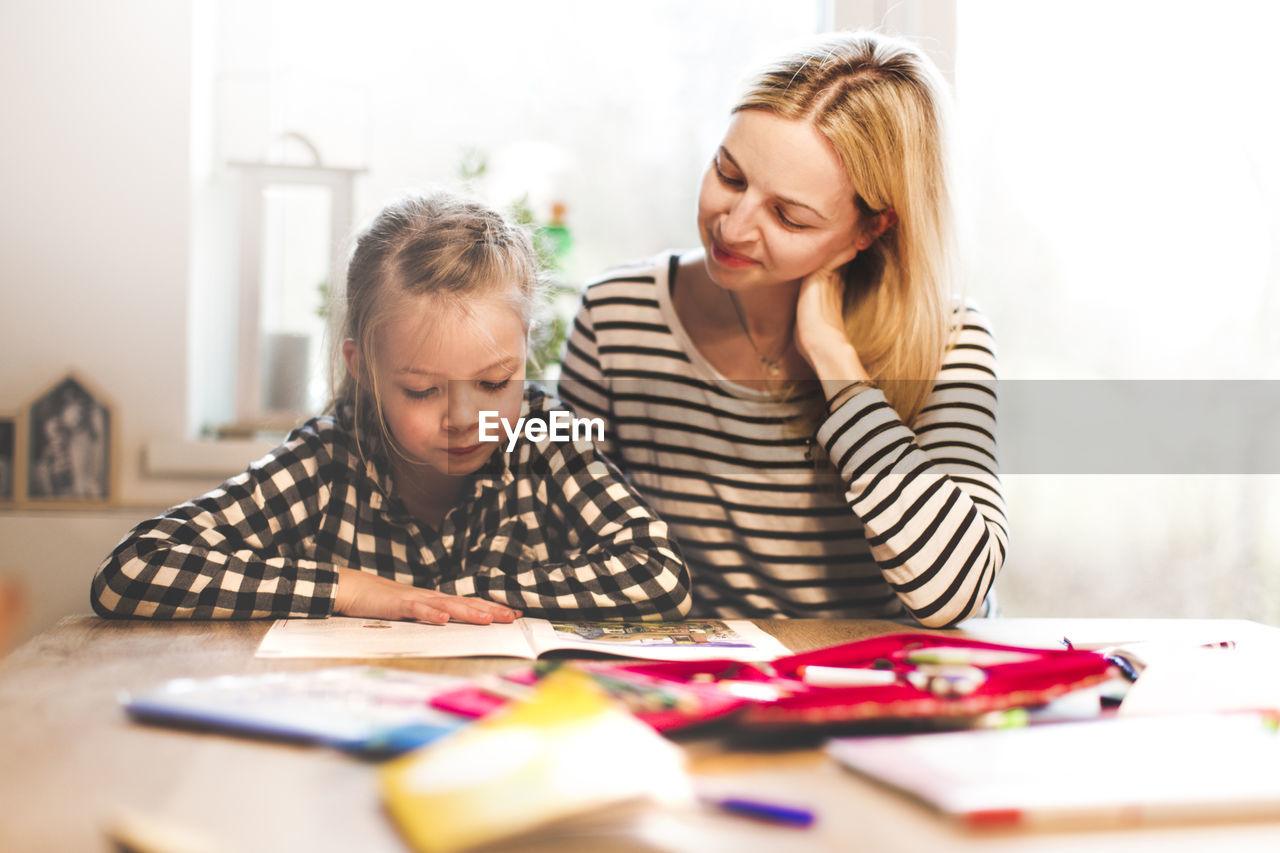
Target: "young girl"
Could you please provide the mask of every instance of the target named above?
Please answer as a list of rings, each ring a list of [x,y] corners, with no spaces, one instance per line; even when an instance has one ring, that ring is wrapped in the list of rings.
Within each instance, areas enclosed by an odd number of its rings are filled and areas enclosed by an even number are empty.
[[[934,65],[911,44],[872,33],[839,33],[782,58],[753,76],[705,173],[696,210],[702,250],[667,254],[589,286],[568,345],[559,394],[582,415],[608,418],[606,449],[670,524],[696,577],[697,610],[721,616],[866,617],[910,619],[935,628],[990,611],[990,591],[1006,556],[1006,519],[995,460],[995,351],[983,316],[955,300],[945,119],[946,87]]]
[[[296,428],[283,445],[218,488],[137,526],[103,562],[92,583],[92,604],[102,616],[161,618],[319,617],[332,614],[441,622],[509,622],[523,613],[601,618],[680,618],[689,610],[689,575],[663,524],[588,441],[520,440],[509,450],[500,419],[550,421],[557,404],[524,381],[530,316],[536,300],[536,257],[526,234],[480,204],[440,194],[407,198],[387,207],[357,240],[348,273],[343,354],[346,372],[330,412]],[[481,412],[492,426],[481,433]]]

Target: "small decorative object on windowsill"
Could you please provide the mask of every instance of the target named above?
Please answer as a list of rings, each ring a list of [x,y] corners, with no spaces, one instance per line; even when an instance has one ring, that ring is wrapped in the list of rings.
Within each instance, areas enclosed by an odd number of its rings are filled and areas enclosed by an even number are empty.
[[[110,404],[86,382],[74,373],[70,373],[39,396],[28,406],[20,422],[25,429],[24,440],[16,442],[14,457],[25,462],[23,476],[14,480],[25,488],[21,498],[27,503],[45,506],[74,507],[108,504],[117,497],[119,470],[116,449],[118,428]]]
[[[20,457],[18,450],[18,420],[10,415],[0,416],[0,506],[14,501],[16,497],[16,487],[18,483],[18,465]]]

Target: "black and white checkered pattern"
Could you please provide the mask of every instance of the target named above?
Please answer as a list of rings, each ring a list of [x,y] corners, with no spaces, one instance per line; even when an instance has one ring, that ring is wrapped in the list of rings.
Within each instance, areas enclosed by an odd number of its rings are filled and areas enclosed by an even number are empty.
[[[677,619],[689,612],[690,577],[665,525],[647,507],[612,465],[587,442],[520,441],[508,454],[503,441],[436,532],[412,518],[394,493],[386,461],[375,454],[366,464],[357,449],[349,414],[318,416],[292,432],[284,444],[214,490],[135,527],[100,566],[92,584],[92,607],[103,616],[157,618],[321,617],[332,614],[339,566],[454,595],[478,596],[521,609],[528,615],[553,616],[569,613],[586,618]],[[527,389],[522,415],[545,417],[559,404],[535,388]]]

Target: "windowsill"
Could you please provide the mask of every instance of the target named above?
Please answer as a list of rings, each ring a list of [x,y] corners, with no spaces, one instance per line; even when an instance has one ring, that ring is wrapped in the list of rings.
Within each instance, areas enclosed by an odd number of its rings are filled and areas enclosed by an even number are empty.
[[[179,441],[154,441],[147,444],[145,451],[144,471],[146,475],[161,478],[184,477],[207,477],[224,480],[244,470],[248,463],[265,455],[278,445],[278,441],[236,440]]]

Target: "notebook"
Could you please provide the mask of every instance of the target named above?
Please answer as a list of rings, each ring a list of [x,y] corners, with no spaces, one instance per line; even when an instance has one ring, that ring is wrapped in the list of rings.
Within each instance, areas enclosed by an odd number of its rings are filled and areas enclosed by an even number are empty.
[[[1274,715],[1244,713],[1121,718],[1007,729],[829,740],[826,751],[849,768],[918,799],[951,818],[973,828],[1019,827],[1040,828],[1118,825],[1166,820],[1280,817],[1280,743]]]
[[[319,743],[368,755],[396,754],[428,743],[470,721],[466,718],[431,706],[432,698],[466,683],[463,678],[372,667],[344,667],[305,672],[175,679],[135,695],[125,694],[120,698],[131,717],[144,722],[217,729],[249,735]]]
[[[268,630],[257,651],[257,657],[288,658],[425,658],[487,656],[533,659],[552,651],[574,651],[664,661],[731,660],[764,662],[789,653],[785,645],[747,620],[696,620],[673,622],[552,621],[526,617],[513,622],[478,625],[451,623],[443,625],[331,616],[325,619],[281,619]]]
[[[524,843],[540,839],[545,850],[570,836],[579,843],[574,849],[610,849],[616,828],[653,809],[686,807],[693,799],[683,751],[615,704],[585,673],[564,668],[548,676],[526,697],[445,739],[383,765],[379,774],[387,810],[411,848],[422,853],[452,853],[502,841],[508,850],[522,850]]]

